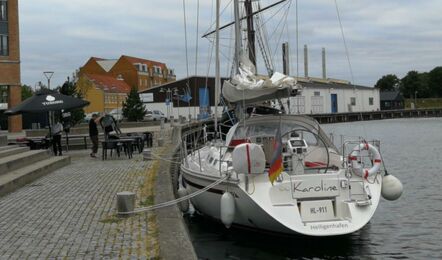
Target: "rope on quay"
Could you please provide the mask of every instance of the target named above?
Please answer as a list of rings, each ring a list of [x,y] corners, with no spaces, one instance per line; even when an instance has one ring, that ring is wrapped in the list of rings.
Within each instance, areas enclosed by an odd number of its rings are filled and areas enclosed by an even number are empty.
[[[174,200],[165,202],[159,204],[146,207],[139,208],[134,210],[135,211],[127,212],[118,212],[118,214],[126,215],[140,213],[171,206],[199,195],[218,185],[229,178],[231,176],[228,174],[223,177],[209,185],[200,190],[197,191],[193,193]]]
[[[155,158],[153,159],[155,159],[167,162],[173,164],[178,164],[181,162],[179,161],[171,160],[175,158],[165,158],[161,157],[161,155],[153,153],[154,152],[151,152],[151,156]]]

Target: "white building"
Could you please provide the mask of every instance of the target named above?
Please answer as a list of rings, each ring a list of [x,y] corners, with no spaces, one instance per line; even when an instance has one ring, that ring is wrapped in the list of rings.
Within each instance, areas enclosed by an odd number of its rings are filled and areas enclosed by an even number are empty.
[[[339,113],[353,112],[372,111],[380,110],[380,96],[379,89],[368,87],[353,85],[346,81],[329,79],[326,80],[314,78],[299,78],[298,82],[303,88],[301,94],[298,96],[290,98],[289,107],[287,104],[287,99],[283,101],[283,104],[286,109],[286,111],[292,114],[316,114]]]
[[[330,79],[325,80],[314,78],[298,78],[298,83],[303,87],[299,96],[290,98],[289,109],[287,105],[287,99],[281,100],[287,112],[293,114],[320,114],[371,111],[375,111],[380,110],[380,94],[378,89],[367,87],[353,85],[346,81]],[[149,89],[140,92],[143,101],[148,110],[159,110],[167,117],[174,116],[175,119],[181,116],[188,117],[189,113],[192,118],[200,118],[203,110],[210,115],[214,113],[214,77],[197,77],[193,76],[188,78],[182,79]],[[189,102],[179,101],[178,95],[181,96],[188,92],[192,98]],[[221,116],[223,109],[219,107],[217,116]],[[203,97],[204,89],[207,89],[206,97]]]

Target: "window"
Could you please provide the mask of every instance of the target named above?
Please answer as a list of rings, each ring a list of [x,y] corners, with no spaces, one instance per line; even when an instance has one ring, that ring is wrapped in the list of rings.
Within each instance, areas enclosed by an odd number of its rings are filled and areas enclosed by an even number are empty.
[[[369,97],[369,104],[371,107],[374,103],[374,98],[373,97]]]
[[[0,35],[0,56],[8,56],[9,54],[8,40],[8,36],[6,35]]]
[[[351,105],[354,106],[356,105],[356,98],[355,97],[351,97]]]
[[[8,19],[7,5],[7,1],[0,0],[0,21],[7,21]]]
[[[317,114],[318,113],[324,113],[324,98],[320,96],[312,96],[311,99],[311,113]]]
[[[320,92],[319,91],[315,91],[314,94],[314,96],[320,96]]]

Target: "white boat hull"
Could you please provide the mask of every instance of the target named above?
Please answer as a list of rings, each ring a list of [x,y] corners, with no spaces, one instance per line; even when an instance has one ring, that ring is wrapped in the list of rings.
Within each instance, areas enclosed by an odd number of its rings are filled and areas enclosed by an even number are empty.
[[[301,234],[313,236],[330,236],[348,234],[357,231],[367,224],[373,215],[379,202],[381,186],[379,179],[373,184],[367,184],[371,192],[371,196],[370,205],[358,206],[356,201],[342,202],[336,202],[332,205],[335,209],[335,215],[339,215],[336,210],[349,211],[348,218],[340,218],[335,216],[333,220],[319,221],[304,221],[300,209],[300,202],[294,199],[279,203],[271,202],[271,196],[263,193],[263,187],[267,183],[256,183],[260,181],[265,181],[266,176],[261,176],[262,180],[255,179],[255,189],[260,188],[261,194],[249,194],[253,187],[249,185],[249,193],[245,191],[244,187],[236,181],[226,181],[219,185],[202,194],[192,198],[191,201],[195,208],[202,213],[216,219],[220,220],[220,202],[222,194],[227,191],[232,193],[235,199],[235,215],[233,223],[237,225],[244,226],[255,229],[288,234]],[[184,167],[181,167],[182,173],[189,192],[193,193],[207,186],[216,181],[216,178],[208,176],[203,176]],[[339,206],[346,209],[336,209],[337,204],[343,204]],[[276,183],[274,187],[278,187],[280,184]],[[284,190],[282,192],[286,193],[291,191]],[[323,197],[317,201],[324,201]],[[268,187],[267,191],[272,187]]]

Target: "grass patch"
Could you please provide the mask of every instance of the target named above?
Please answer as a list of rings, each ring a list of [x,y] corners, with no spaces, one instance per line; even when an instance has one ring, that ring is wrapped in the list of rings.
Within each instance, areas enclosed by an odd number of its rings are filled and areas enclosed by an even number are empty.
[[[146,207],[144,206],[150,206],[154,204],[154,195],[149,195],[142,201],[140,201],[140,206]]]
[[[112,215],[110,216],[109,216],[100,220],[99,222],[106,224],[120,223],[121,222],[126,219],[124,217],[120,217],[117,215]]]

